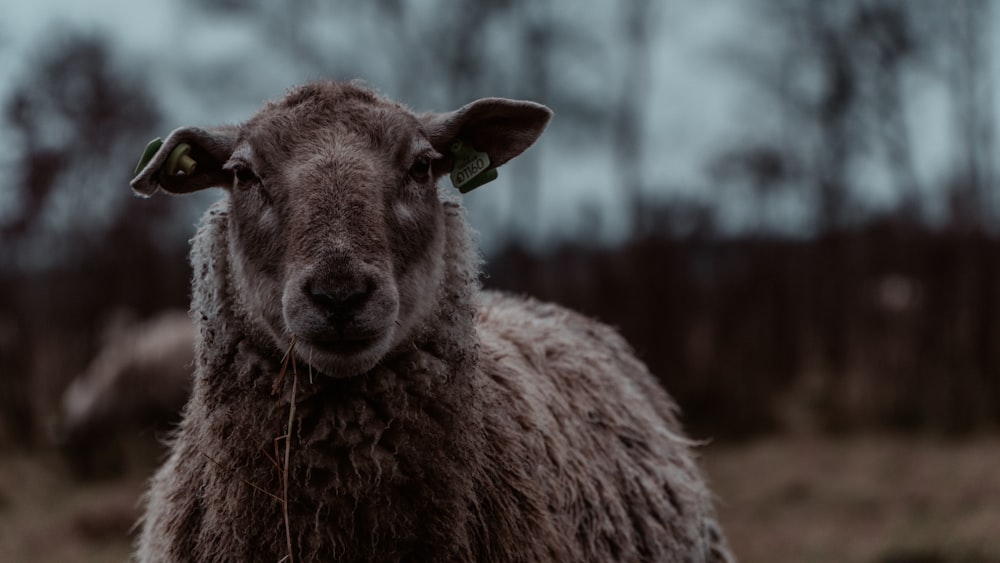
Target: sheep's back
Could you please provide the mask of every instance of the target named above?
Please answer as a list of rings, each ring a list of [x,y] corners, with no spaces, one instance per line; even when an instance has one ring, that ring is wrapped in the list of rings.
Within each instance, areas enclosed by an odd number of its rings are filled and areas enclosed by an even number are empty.
[[[501,444],[517,439],[525,444],[514,463],[520,463],[541,492],[559,533],[576,538],[575,558],[582,560],[726,560],[726,551],[716,525],[710,496],[678,421],[676,405],[618,333],[607,326],[556,305],[485,292],[477,319],[483,372],[495,392],[488,394],[496,404],[486,408],[486,428],[497,435],[491,438]]]

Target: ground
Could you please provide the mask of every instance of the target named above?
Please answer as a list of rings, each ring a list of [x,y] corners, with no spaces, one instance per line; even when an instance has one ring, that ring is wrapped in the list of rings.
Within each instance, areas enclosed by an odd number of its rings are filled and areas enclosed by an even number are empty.
[[[956,442],[878,437],[831,439],[775,437],[743,444],[710,444],[702,449],[702,460],[718,499],[719,514],[735,551],[743,562],[987,563],[1000,561],[1000,438]],[[0,562],[103,562],[127,560],[130,544],[128,533],[137,515],[136,504],[147,476],[138,471],[113,481],[82,483],[73,481],[55,454],[45,452],[32,454],[5,452],[0,460]]]
[[[14,563],[84,563],[88,562],[101,563],[127,560],[130,550],[129,532],[138,516],[137,503],[145,482],[145,476],[133,474],[123,478],[98,482],[81,483],[71,478],[61,460],[52,452],[30,454],[20,453],[3,453],[0,463],[0,561]]]
[[[702,458],[718,499],[720,516],[735,551],[744,562],[872,562],[889,563],[1000,562],[1000,441],[995,439],[958,442],[868,437],[836,440],[808,438],[775,438],[739,446],[725,445],[706,447]]]

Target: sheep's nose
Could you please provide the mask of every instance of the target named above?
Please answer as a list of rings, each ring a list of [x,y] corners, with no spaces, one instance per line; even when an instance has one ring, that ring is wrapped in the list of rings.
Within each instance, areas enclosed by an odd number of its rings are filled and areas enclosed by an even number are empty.
[[[315,306],[326,315],[327,321],[342,328],[358,314],[369,300],[375,288],[375,283],[369,279],[344,277],[340,277],[321,281],[310,280],[305,283],[303,290]]]

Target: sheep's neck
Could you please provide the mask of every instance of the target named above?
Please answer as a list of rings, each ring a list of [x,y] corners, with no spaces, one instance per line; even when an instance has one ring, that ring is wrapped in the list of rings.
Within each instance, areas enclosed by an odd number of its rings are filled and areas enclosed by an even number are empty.
[[[227,285],[227,203],[219,202],[206,217],[191,253],[195,274],[192,311],[199,328],[198,370],[193,397],[182,430],[191,449],[182,455],[197,467],[186,487],[214,497],[203,501],[216,512],[203,515],[207,521],[246,521],[246,507],[254,507],[255,516],[239,536],[254,538],[253,546],[276,546],[276,559],[284,545],[284,506],[288,509],[293,536],[312,527],[320,517],[339,547],[354,543],[372,547],[392,543],[413,554],[445,544],[445,535],[455,544],[456,526],[474,494],[477,459],[470,453],[485,451],[482,413],[475,390],[482,380],[476,376],[477,348],[473,326],[473,300],[478,290],[475,258],[460,209],[454,206],[446,211],[449,237],[443,283],[448,284],[450,299],[436,307],[408,341],[368,373],[353,378],[335,379],[313,373],[310,382],[308,365],[288,366],[279,394],[272,393],[284,350],[275,350],[241,316]],[[303,553],[322,553],[323,545],[306,545],[316,539],[306,533],[299,546]],[[397,517],[386,522],[368,521],[389,505]],[[207,524],[201,530],[204,545],[211,545],[218,528]],[[456,554],[451,560],[471,560],[471,554]]]

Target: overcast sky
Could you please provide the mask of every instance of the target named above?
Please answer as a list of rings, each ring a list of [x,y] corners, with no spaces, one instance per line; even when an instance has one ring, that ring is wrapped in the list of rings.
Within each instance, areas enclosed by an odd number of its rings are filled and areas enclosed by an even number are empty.
[[[44,42],[57,40],[61,29],[93,30],[108,37],[126,64],[134,65],[160,93],[170,126],[241,121],[250,115],[264,99],[275,97],[292,84],[315,77],[312,71],[268,50],[266,33],[238,18],[205,17],[184,1],[87,0],[21,0],[5,2],[0,9],[0,100],[16,77],[22,75]],[[697,197],[706,187],[706,163],[714,150],[752,134],[746,123],[768,121],[750,113],[761,110],[751,81],[723,57],[725,52],[766,49],[772,30],[739,0],[653,2],[656,34],[650,53],[651,72],[644,93],[645,181],[666,197],[678,194]],[[541,233],[569,236],[585,227],[581,204],[601,210],[600,236],[612,240],[623,232],[624,207],[611,151],[557,143],[546,138],[535,148],[541,160],[538,200],[542,217]],[[564,17],[583,18],[585,27],[605,49],[591,62],[557,69],[567,78],[597,94],[615,86],[604,79],[620,62],[622,51],[615,38],[618,30],[608,23],[608,8],[617,2],[559,2],[560,8],[581,6]],[[372,20],[342,21],[326,35],[330,48],[354,56],[367,53],[362,78],[395,98],[392,66],[379,53],[380,29]],[[947,156],[946,136],[939,131],[946,112],[938,94],[932,89],[913,97],[919,124],[918,166],[922,174],[933,175]],[[483,231],[492,230],[491,218],[517,215],[519,204],[509,182],[520,175],[501,172],[501,180],[470,195],[469,204]],[[205,92],[185,86],[184,74],[207,61],[233,61],[239,95]],[[892,187],[878,181],[875,172],[867,189],[873,202],[893,200]],[[749,208],[735,195],[726,215],[738,224]],[[559,136],[559,107],[550,135]],[[795,224],[792,211],[788,223]]]

